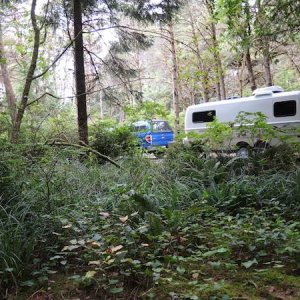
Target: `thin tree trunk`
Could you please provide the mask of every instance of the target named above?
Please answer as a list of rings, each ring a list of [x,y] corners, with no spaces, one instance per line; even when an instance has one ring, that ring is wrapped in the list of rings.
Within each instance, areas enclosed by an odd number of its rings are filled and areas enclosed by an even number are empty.
[[[298,75],[300,75],[300,66],[296,63],[291,55],[290,56],[288,52],[286,52],[286,54],[292,64],[296,71],[297,71]]]
[[[3,39],[3,35],[1,23],[0,24],[0,59],[1,71],[3,79],[7,101],[12,124],[14,123],[16,116],[16,98],[15,93],[13,89],[8,68],[7,65],[5,54]]]
[[[269,45],[269,41],[268,36],[267,36],[263,33],[259,40],[261,44],[261,48],[263,57],[263,65],[265,73],[266,83],[267,86],[272,86],[271,62],[271,61]],[[266,26],[265,21],[265,13],[261,5],[261,0],[257,0],[256,2],[258,14],[258,22],[260,27],[260,31],[264,32],[265,26]]]
[[[253,91],[257,88],[256,83],[255,76],[253,70],[251,57],[249,47],[246,51],[245,56],[246,64],[249,76],[250,86],[251,84],[251,90]]]
[[[237,74],[239,82],[239,96],[242,97],[243,97],[244,85],[243,76],[245,65],[246,56],[244,55],[243,59],[242,60],[242,64],[240,70],[238,70]]]
[[[217,92],[219,95],[219,99],[222,100],[226,99],[226,95],[224,78],[223,69],[221,60],[219,52],[219,47],[217,39],[216,28],[215,22],[211,20],[212,43],[213,49],[213,54],[216,66],[217,76],[218,85],[217,86],[218,91]]]
[[[210,46],[211,48],[214,60],[214,64],[216,77],[216,83],[215,83],[217,95],[218,99],[221,100],[226,99],[226,95],[224,78],[223,69],[219,52],[219,47],[217,38],[216,27],[216,21],[214,20],[215,12],[214,13],[215,4],[214,0],[205,0],[205,4],[209,13],[210,17],[210,21],[211,39],[212,41]]]
[[[266,85],[268,86],[272,86],[273,84],[272,80],[271,67],[270,63],[271,61],[269,49],[269,42],[267,38],[265,38],[262,40],[263,44],[263,64],[265,72],[266,80]]]
[[[73,0],[74,24],[75,47],[74,48],[75,72],[76,93],[77,105],[77,116],[78,124],[79,142],[83,142],[84,144],[88,145],[88,132],[87,115],[86,92],[85,76],[84,59],[83,39],[82,30],[82,15],[81,0]]]
[[[102,91],[100,91],[99,94],[100,108],[100,119],[103,120],[104,118],[104,113],[103,102]]]
[[[192,33],[192,40],[194,44],[198,61],[197,68],[200,74],[202,74],[201,77],[202,96],[204,102],[208,102],[209,101],[208,82],[208,74],[205,69],[203,62],[203,60],[200,53],[201,53],[199,45],[198,36],[197,38],[195,27],[193,15],[190,6],[189,8],[189,14],[191,23]]]
[[[246,1],[245,4],[244,9],[245,17],[247,21],[245,31],[245,35],[244,37],[247,42],[248,40],[247,46],[245,52],[245,59],[246,65],[248,72],[251,90],[253,91],[257,88],[256,81],[253,69],[252,61],[250,52],[250,48],[252,43],[252,28],[250,23],[251,17],[252,19],[249,1]]]
[[[173,104],[175,115],[175,132],[179,134],[179,111],[180,113],[179,106],[179,97],[178,76],[178,68],[177,57],[176,46],[175,42],[173,24],[171,20],[169,24],[170,42],[171,46],[172,66],[172,70],[173,90]]]
[[[40,39],[40,30],[37,23],[35,12],[36,4],[36,0],[32,0],[31,11],[31,20],[34,32],[34,42],[32,56],[30,66],[28,70],[21,98],[21,100],[12,129],[11,140],[14,144],[17,142],[19,137],[21,124],[27,105],[31,86],[33,81],[34,73],[36,69],[36,66],[39,53]]]

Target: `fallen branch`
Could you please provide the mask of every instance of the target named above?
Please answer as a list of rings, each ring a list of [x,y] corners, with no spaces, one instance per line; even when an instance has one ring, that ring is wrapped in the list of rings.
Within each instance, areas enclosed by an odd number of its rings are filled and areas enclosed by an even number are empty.
[[[93,153],[98,156],[102,159],[114,165],[118,168],[120,168],[122,167],[113,160],[107,156],[91,148],[87,145],[82,142],[80,142],[84,145],[74,144],[63,142],[54,141],[50,143],[46,143],[49,145],[64,146],[66,146],[78,148],[85,151]]]

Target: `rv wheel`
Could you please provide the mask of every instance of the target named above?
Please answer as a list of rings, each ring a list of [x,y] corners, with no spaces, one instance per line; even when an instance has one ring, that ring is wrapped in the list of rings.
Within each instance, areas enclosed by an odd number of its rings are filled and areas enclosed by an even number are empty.
[[[246,147],[241,147],[241,149],[240,147],[236,153],[236,156],[239,157],[244,158],[248,158],[249,156],[249,149]]]

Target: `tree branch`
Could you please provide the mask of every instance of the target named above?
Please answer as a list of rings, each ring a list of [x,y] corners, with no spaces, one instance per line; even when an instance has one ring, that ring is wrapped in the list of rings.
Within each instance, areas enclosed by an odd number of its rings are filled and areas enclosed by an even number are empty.
[[[61,98],[56,96],[50,93],[46,92],[39,97],[34,100],[30,101],[32,102],[27,103],[26,107],[27,107],[37,102],[42,98],[47,95],[52,97],[56,99],[63,99]]]
[[[121,166],[113,160],[107,156],[102,154],[99,152],[93,149],[87,145],[82,141],[81,142],[83,145],[67,143],[63,142],[59,142],[54,140],[54,141],[50,143],[46,142],[46,144],[50,145],[63,146],[68,146],[77,148],[83,150],[87,152],[90,152],[98,156],[102,159],[112,164],[118,168],[121,169]]]

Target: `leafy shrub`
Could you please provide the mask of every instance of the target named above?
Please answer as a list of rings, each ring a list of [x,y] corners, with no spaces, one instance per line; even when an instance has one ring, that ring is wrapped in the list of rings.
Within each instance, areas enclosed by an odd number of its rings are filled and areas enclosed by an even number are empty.
[[[126,125],[114,126],[111,124],[107,124],[104,122],[93,126],[91,129],[91,133],[92,139],[91,146],[100,153],[114,158],[123,154],[131,150],[136,143],[136,140],[130,129],[130,127]]]
[[[1,198],[1,197],[5,197],[9,191],[11,187],[12,179],[11,181],[9,169],[6,163],[2,161],[0,161],[0,200]]]

